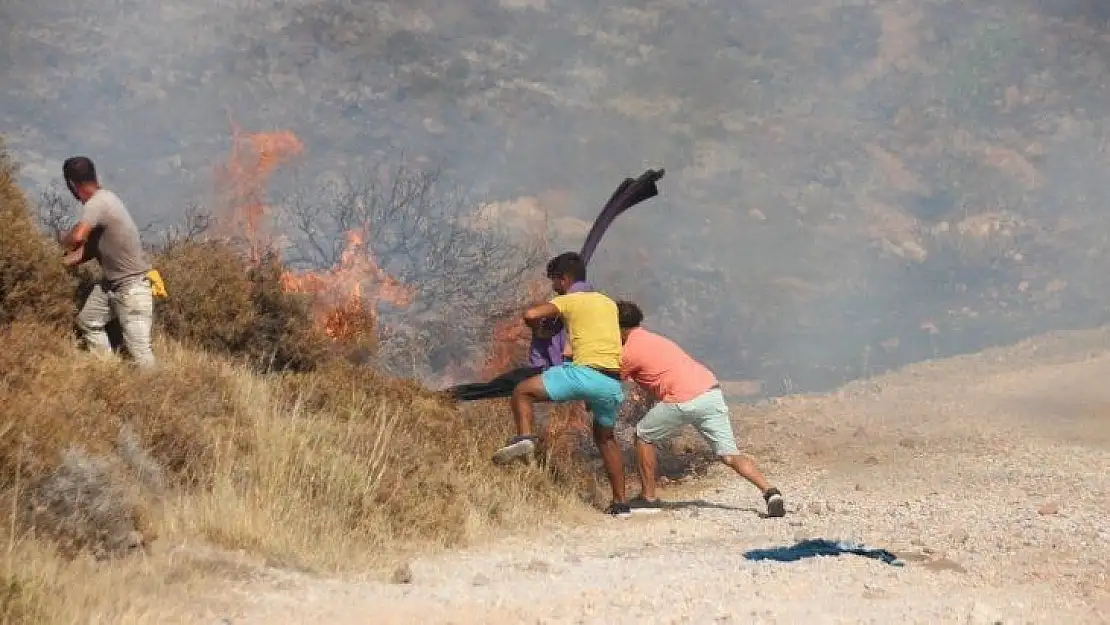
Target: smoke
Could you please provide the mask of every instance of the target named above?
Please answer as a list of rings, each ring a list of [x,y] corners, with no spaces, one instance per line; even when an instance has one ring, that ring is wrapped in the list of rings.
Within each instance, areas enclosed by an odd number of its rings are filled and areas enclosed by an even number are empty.
[[[217,1],[0,2],[0,125],[32,191],[56,180],[62,159],[75,152],[90,154],[141,220],[171,223],[212,186],[212,167],[229,149],[228,113],[248,132],[291,129],[307,146],[300,180],[355,175],[403,150],[414,161],[446,165],[446,174],[473,193],[474,202],[531,196],[561,198],[545,207],[555,216],[590,220],[618,182],[649,167],[667,167],[661,197],[629,211],[609,232],[593,264],[602,288],[644,299],[648,324],[678,339],[726,378],[760,379],[767,393],[823,388],[922,358],[973,350],[1050,329],[1102,323],[1108,303],[1106,217],[1107,9],[1095,0],[985,0],[981,2],[886,0],[656,0],[614,5],[585,0]]]

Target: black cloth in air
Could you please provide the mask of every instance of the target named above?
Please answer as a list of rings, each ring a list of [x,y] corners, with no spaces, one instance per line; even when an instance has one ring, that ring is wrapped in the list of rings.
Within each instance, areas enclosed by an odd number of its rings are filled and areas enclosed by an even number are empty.
[[[665,170],[661,168],[657,170],[647,170],[637,179],[627,178],[619,185],[595,220],[580,251],[584,264],[588,264],[605,231],[620,214],[635,205],[657,196],[659,192],[656,183],[665,175]]]
[[[647,170],[636,179],[628,178],[624,179],[613,193],[591,226],[580,252],[584,265],[588,265],[603,235],[618,216],[633,206],[659,195],[657,183],[665,174],[665,169],[661,168],[656,170]],[[563,330],[562,321],[557,319],[551,321],[550,328],[553,334]]]

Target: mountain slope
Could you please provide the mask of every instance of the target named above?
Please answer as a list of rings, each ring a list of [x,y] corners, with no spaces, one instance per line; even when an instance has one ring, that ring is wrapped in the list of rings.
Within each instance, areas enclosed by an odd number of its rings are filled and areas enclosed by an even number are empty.
[[[213,163],[228,151],[228,113],[246,130],[293,129],[307,146],[301,175],[275,190],[344,174],[357,177],[398,152],[443,163],[476,200],[538,195],[553,215],[589,219],[618,181],[647,167],[666,166],[662,197],[621,219],[597,255],[597,270],[610,290],[634,293],[649,304],[649,319],[691,347],[729,377],[760,378],[766,392],[827,387],[887,366],[1009,341],[1043,330],[1103,322],[1107,303],[1105,215],[1105,11],[1094,2],[853,0],[810,2],[653,0],[617,7],[584,0],[502,0],[379,2],[280,0],[148,4],[108,0],[77,5],[5,3],[0,74],[9,94],[0,105],[0,121],[31,185],[54,181],[61,159],[73,151],[96,154],[110,180],[146,220],[175,220],[187,200],[207,197]]]

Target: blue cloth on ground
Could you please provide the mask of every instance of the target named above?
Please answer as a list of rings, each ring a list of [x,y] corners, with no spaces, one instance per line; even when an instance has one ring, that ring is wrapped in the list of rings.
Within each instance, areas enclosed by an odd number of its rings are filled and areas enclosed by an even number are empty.
[[[903,562],[890,552],[884,549],[866,548],[862,544],[845,541],[835,541],[824,539],[810,539],[801,541],[792,546],[750,550],[744,553],[744,557],[749,560],[773,560],[783,562],[796,561],[801,559],[819,556],[838,556],[842,554],[853,554],[879,560],[894,566],[904,566]]]

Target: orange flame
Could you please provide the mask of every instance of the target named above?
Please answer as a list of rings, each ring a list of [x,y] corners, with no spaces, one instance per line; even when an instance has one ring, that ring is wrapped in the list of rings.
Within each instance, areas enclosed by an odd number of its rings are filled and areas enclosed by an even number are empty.
[[[283,131],[268,133],[243,133],[240,128],[233,120],[229,120],[232,132],[232,144],[231,153],[225,166],[216,171],[217,185],[224,189],[226,210],[220,225],[232,232],[245,236],[251,259],[257,262],[263,250],[272,246],[269,234],[265,231],[263,219],[269,211],[265,201],[267,185],[271,175],[279,166],[303,153],[305,147],[292,131]]]
[[[484,362],[480,370],[481,376],[488,378],[499,374],[509,369],[527,353],[527,348],[531,338],[531,331],[519,316],[515,315],[499,321],[494,325]],[[538,301],[551,286],[544,280],[535,278],[528,281],[524,285],[529,301]]]
[[[411,305],[416,291],[385,273],[378,264],[359,231],[350,231],[346,234],[346,245],[337,265],[322,271],[308,272],[284,272],[281,278],[283,291],[311,294],[315,317],[323,332],[337,341],[364,341],[376,326],[377,316],[374,304],[382,300],[401,307]],[[221,226],[246,237],[251,261],[258,262],[264,250],[272,249],[272,240],[264,228],[263,218],[270,212],[266,200],[267,183],[276,169],[304,151],[304,146],[292,131],[245,134],[232,119],[232,148],[227,164],[216,171],[217,184],[225,190],[226,213],[220,221]]]
[[[409,307],[415,298],[415,289],[402,283],[382,270],[365,244],[361,233],[350,231],[346,233],[347,243],[338,265],[323,271],[298,273],[287,271],[282,275],[282,288],[286,291],[313,295],[315,311],[326,335],[337,340],[355,340],[362,327],[376,322],[377,316],[372,302],[384,301],[399,307]],[[370,287],[370,293],[363,291],[368,282]]]
[[[487,378],[498,375],[511,368],[526,356],[532,332],[519,316],[515,314],[495,323],[492,332],[490,342],[485,351],[484,360],[479,368],[479,372],[482,377]],[[550,292],[550,283],[541,274],[526,279],[522,285],[526,301],[531,302],[542,301]],[[545,253],[549,251],[546,230],[530,232],[535,242]]]

